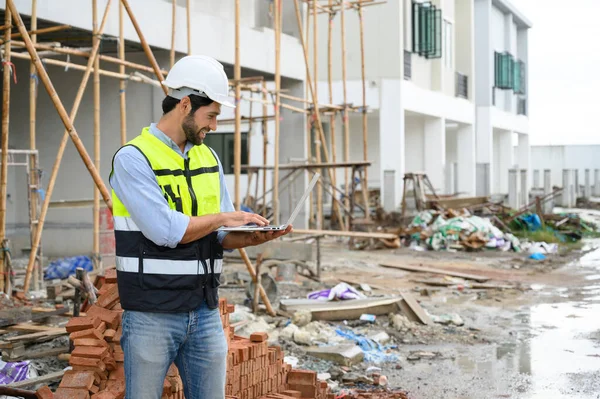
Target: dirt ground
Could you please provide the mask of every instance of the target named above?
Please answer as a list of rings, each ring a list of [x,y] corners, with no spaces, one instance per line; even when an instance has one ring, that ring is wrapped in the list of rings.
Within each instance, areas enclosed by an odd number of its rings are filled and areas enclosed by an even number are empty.
[[[367,251],[349,250],[342,240],[326,239],[322,246],[322,279],[320,283],[299,276],[293,283],[278,283],[279,298],[305,298],[308,292],[334,286],[343,279],[369,284],[373,291],[367,295],[397,295],[401,291],[410,292],[430,315],[458,315],[464,324],[436,324],[429,326],[413,323],[400,329],[394,327],[387,316],[378,316],[374,323],[355,321],[326,323],[332,328],[350,328],[357,334],[384,330],[391,338],[386,347],[391,360],[379,363],[364,361],[353,367],[343,368],[333,363],[306,356],[305,346],[288,339],[278,339],[287,354],[296,358],[299,366],[325,373],[334,391],[358,386],[365,388],[371,386],[370,376],[375,372],[387,377],[388,387],[405,391],[410,398],[452,398],[456,399],[517,398],[521,399],[548,398],[600,398],[600,240],[585,241],[581,248],[565,250],[542,261],[528,260],[528,254],[494,252],[418,252],[407,249]],[[490,283],[512,287],[504,289],[473,289],[462,281],[455,281],[459,285],[431,286],[422,281],[435,279],[443,281],[444,277],[381,267],[384,262],[441,268],[486,276]],[[222,288],[221,295],[241,305],[246,298],[246,290],[239,288]],[[262,317],[278,334],[290,319],[283,317]],[[228,262],[228,272],[242,271],[244,266]]]

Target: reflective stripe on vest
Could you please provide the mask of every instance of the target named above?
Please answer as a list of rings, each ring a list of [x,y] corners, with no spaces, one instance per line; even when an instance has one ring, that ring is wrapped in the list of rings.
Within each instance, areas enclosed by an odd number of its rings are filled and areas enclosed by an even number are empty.
[[[223,247],[218,243],[216,231],[194,242],[178,245],[174,248],[159,246],[144,236],[124,205],[113,190],[113,216],[116,247],[116,263],[121,301],[123,309],[150,311],[188,311],[200,305],[204,298],[212,309],[219,304],[217,290],[223,266]],[[201,216],[220,212],[220,182],[218,161],[212,151],[205,145],[191,147],[186,160],[144,128],[143,132],[127,144],[134,147],[142,153],[153,171],[166,203],[172,209],[190,216]]]

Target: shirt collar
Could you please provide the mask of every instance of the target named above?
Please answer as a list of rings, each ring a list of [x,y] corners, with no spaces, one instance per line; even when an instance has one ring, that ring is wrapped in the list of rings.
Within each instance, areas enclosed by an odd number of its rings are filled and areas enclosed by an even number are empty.
[[[189,151],[194,145],[188,141],[187,141],[184,149],[184,153],[182,153],[180,148],[174,141],[158,128],[156,123],[151,123],[148,131],[176,152],[181,155],[185,157]]]

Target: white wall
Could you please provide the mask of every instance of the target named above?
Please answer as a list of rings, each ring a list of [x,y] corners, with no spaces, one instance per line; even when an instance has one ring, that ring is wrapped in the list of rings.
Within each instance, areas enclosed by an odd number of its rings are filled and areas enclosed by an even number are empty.
[[[583,184],[586,169],[592,170],[591,178],[593,184],[593,169],[600,169],[600,157],[597,156],[600,154],[600,145],[572,145],[568,146],[531,146],[531,164],[532,169],[540,170],[540,175],[543,176],[543,169],[550,169],[552,176],[552,185],[562,187],[562,169],[575,169],[579,170],[580,184]]]
[[[224,63],[233,64],[235,60],[234,46],[235,42],[235,28],[233,14],[224,3],[234,2],[217,2],[206,0],[193,2],[192,11],[192,53],[197,54],[209,54]],[[250,5],[242,6],[241,15],[246,14],[240,35],[241,44],[240,53],[242,67],[271,73],[275,72],[274,51],[274,32],[268,28],[255,28],[251,21],[256,19],[254,0]],[[165,49],[171,49],[171,22],[172,8],[169,1],[161,0],[131,0],[130,6],[148,43],[153,46]],[[38,0],[38,18],[91,31],[92,16],[91,1],[71,0],[61,0],[59,6],[53,0]],[[282,51],[286,55],[281,57],[281,76],[303,80],[305,75],[301,42],[295,37],[282,35]],[[177,11],[176,50],[181,53],[187,53],[187,35],[185,8],[180,6]],[[112,2],[104,35],[119,37],[119,23],[117,2]],[[126,18],[124,26],[124,39],[139,42],[137,34],[131,22]],[[31,0],[14,0],[19,13],[31,15]],[[98,4],[100,19],[103,14],[106,2],[101,0]],[[288,4],[285,8],[286,16],[294,10]],[[5,0],[0,0],[0,8],[5,8]],[[161,63],[163,67],[168,66],[168,58]]]
[[[406,115],[405,118],[405,154],[406,158],[405,162],[406,166],[406,172],[408,173],[425,172],[425,161],[424,118],[420,116]]]

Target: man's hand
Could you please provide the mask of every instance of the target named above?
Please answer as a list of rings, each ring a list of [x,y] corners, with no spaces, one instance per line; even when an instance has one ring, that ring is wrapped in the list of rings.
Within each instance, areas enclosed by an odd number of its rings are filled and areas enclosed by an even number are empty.
[[[269,224],[269,221],[265,218],[258,214],[241,211],[236,211],[234,212],[227,212],[221,214],[224,219],[223,226],[230,227],[234,227],[243,226],[249,224],[255,224],[258,226],[264,226]]]
[[[254,232],[230,232],[225,237],[222,244],[225,249],[236,249],[251,246],[259,245],[283,236],[291,232],[293,227],[289,225],[286,230],[282,231]]]
[[[245,246],[252,246],[259,245],[286,235],[292,231],[292,225],[289,225],[286,230],[278,231],[271,231],[263,232],[259,231],[250,233],[246,233],[249,237],[247,238],[248,244]]]

